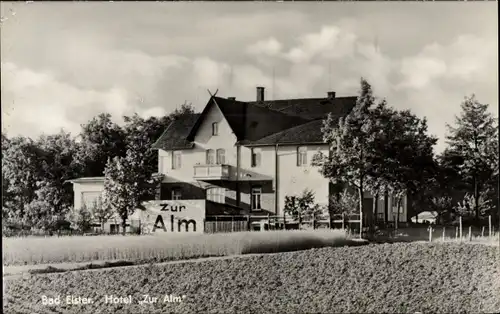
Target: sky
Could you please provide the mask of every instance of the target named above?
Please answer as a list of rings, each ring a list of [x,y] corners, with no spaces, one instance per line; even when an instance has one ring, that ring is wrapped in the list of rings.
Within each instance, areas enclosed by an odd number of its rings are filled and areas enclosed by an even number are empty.
[[[338,97],[358,95],[361,76],[372,85],[375,95],[397,109],[407,109],[428,120],[430,133],[439,137],[438,150],[443,149],[447,123],[453,123],[464,97],[474,93],[480,102],[489,104],[493,114],[498,117],[498,23],[496,2],[293,2],[285,3],[239,2],[200,3],[186,2],[167,3],[161,2],[41,2],[27,3],[1,2],[1,74],[2,130],[9,136],[21,135],[35,137],[43,133],[56,133],[63,129],[77,135],[82,124],[103,111],[111,113],[115,122],[121,122],[122,116],[136,113],[145,117],[166,115],[184,102],[192,103],[197,110],[202,110],[210,96],[207,89],[223,97],[235,97],[239,100],[255,100],[257,86],[265,86],[267,99],[326,97],[327,91],[335,91]]]

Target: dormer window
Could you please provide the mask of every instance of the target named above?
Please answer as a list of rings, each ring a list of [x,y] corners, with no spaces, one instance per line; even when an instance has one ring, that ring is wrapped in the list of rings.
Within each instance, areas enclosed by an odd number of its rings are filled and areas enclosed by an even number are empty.
[[[217,136],[218,134],[218,124],[219,123],[216,122],[212,123],[212,134],[213,136]]]

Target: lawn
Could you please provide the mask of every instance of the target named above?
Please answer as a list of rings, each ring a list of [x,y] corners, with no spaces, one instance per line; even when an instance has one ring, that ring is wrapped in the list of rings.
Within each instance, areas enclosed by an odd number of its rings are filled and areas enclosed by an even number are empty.
[[[315,231],[291,231],[249,232],[218,234],[201,234],[129,236],[96,236],[52,237],[4,238],[2,245],[4,266],[15,265],[22,265],[68,263],[117,260],[133,261],[139,263],[156,262],[213,256],[223,256],[254,253],[267,253],[291,251],[329,246],[340,246],[353,244],[341,230],[317,230]]]
[[[500,263],[499,247],[451,243],[399,243],[347,247],[314,249],[303,251],[202,262],[161,265],[148,265],[87,271],[47,274],[4,281],[4,313],[225,313],[416,313],[491,313],[500,311]],[[62,301],[67,296],[92,298],[92,303],[87,305],[68,305],[63,301],[61,305],[49,306],[41,304],[42,295],[49,297],[61,296]],[[132,304],[105,304],[105,295],[131,296]],[[144,294],[159,298],[155,304],[138,304]]]

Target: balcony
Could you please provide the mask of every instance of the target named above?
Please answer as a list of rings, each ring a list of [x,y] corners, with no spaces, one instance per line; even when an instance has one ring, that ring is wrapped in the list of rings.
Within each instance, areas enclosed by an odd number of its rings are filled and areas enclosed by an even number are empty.
[[[199,180],[225,180],[229,179],[229,165],[224,165],[217,164],[213,165],[194,165],[194,179]]]

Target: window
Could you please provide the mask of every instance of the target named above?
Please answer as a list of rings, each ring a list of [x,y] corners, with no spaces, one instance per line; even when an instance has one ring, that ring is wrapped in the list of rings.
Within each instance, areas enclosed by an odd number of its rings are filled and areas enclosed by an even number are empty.
[[[251,193],[251,209],[254,210],[260,210],[261,208],[261,201],[262,189],[259,187],[253,187]]]
[[[302,147],[298,147],[297,152],[297,166],[306,166],[307,164],[307,148],[303,146]]]
[[[213,202],[225,204],[225,188],[210,188],[208,189],[207,190],[207,200],[213,201]]]
[[[213,136],[217,136],[218,134],[218,124],[219,123],[216,122],[212,123],[212,134]]]
[[[215,164],[215,153],[213,149],[210,149],[206,151],[206,164],[209,165]]]
[[[259,149],[252,148],[251,153],[251,167],[259,167],[261,164],[261,153]]]
[[[181,151],[174,151],[172,154],[172,169],[180,169],[181,167]]]
[[[182,197],[181,189],[179,188],[175,188],[173,189],[172,190],[172,200],[180,200]]]
[[[89,209],[94,207],[94,206],[101,196],[101,192],[98,192],[91,191],[87,192],[82,192],[81,195],[81,202],[82,206],[84,205]]]
[[[225,150],[223,149],[219,149],[217,150],[216,159],[216,163],[220,165],[225,164]]]

